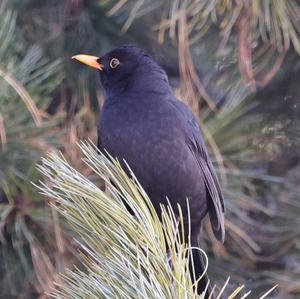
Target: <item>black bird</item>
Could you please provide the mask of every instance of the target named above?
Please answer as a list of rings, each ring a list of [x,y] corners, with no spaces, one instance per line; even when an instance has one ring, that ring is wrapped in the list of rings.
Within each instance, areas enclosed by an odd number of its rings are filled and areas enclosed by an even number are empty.
[[[106,149],[112,156],[117,157],[119,161],[126,160],[150,198],[156,210],[160,215],[160,203],[166,203],[168,198],[176,211],[178,202],[185,211],[187,197],[189,202],[191,221],[191,246],[198,246],[197,239],[201,226],[202,219],[208,212],[216,238],[223,242],[225,234],[224,225],[224,208],[223,197],[221,189],[197,122],[193,114],[185,104],[174,97],[165,72],[150,55],[143,50],[133,45],[125,45],[114,49],[100,58],[87,55],[75,55],[74,58],[88,65],[99,69],[100,79],[106,93],[106,99],[101,112],[98,125],[98,146],[100,150]],[[200,275],[204,269],[200,257],[196,261],[196,275]],[[199,285],[198,291],[203,291],[208,278]]]

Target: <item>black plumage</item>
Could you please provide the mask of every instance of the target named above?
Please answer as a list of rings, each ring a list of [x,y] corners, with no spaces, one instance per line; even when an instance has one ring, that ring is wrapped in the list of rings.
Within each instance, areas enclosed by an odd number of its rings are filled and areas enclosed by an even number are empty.
[[[166,203],[166,198],[168,198],[176,211],[178,202],[186,213],[186,198],[189,198],[192,234],[191,242],[193,246],[197,246],[197,236],[200,230],[202,220],[208,212],[216,238],[223,242],[225,234],[224,225],[224,206],[222,192],[197,122],[193,114],[185,104],[174,97],[165,72],[146,52],[135,46],[127,45],[115,49],[97,60],[101,67],[99,73],[102,84],[106,91],[106,99],[100,115],[98,126],[98,145],[101,150],[106,150],[121,161],[125,159],[148,194],[156,210],[160,213],[159,203]],[[203,265],[199,265],[200,272]]]

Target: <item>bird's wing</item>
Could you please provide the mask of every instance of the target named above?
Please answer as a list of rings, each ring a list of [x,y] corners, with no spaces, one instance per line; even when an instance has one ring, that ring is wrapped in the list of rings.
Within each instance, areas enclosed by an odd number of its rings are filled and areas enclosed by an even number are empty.
[[[191,151],[192,151],[195,156],[197,160],[203,175],[204,181],[209,195],[207,199],[208,210],[214,233],[218,240],[224,242],[225,237],[224,218],[224,200],[220,185],[212,163],[210,159],[198,124],[193,114],[187,107],[185,104],[177,100],[174,103],[183,115],[185,120],[187,123],[187,142]]]

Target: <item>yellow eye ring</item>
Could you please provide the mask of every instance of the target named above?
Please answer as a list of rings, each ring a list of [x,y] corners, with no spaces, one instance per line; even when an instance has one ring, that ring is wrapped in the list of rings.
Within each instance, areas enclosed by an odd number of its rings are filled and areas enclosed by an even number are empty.
[[[120,62],[117,58],[113,58],[111,59],[109,64],[111,68],[116,68],[120,63]]]

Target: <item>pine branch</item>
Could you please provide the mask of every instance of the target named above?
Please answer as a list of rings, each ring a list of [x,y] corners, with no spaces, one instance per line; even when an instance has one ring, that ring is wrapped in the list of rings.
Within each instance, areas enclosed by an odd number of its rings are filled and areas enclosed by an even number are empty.
[[[39,188],[43,194],[56,200],[56,207],[59,212],[71,225],[80,237],[79,242],[84,269],[69,270],[62,278],[64,282],[57,284],[57,288],[52,293],[52,297],[62,299],[73,298],[170,298],[204,298],[194,292],[188,265],[188,259],[195,248],[184,245],[179,228],[188,229],[183,227],[182,214],[178,222],[170,205],[162,207],[161,222],[153,207],[149,198],[134,176],[130,179],[117,161],[107,155],[99,152],[95,145],[88,142],[81,142],[80,147],[84,155],[84,161],[90,169],[106,183],[108,190],[107,194],[73,168],[62,155],[52,154],[43,159],[39,169],[47,179],[47,183],[40,182]],[[230,298],[239,298],[243,285],[232,293]],[[220,297],[227,284],[228,280],[220,292]],[[134,215],[129,212],[126,205],[132,209]],[[249,297],[250,292],[246,292],[243,298]]]

